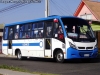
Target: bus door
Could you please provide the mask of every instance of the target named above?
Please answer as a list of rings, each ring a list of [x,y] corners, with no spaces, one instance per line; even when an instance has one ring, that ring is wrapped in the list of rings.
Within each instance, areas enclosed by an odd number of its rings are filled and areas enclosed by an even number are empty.
[[[44,45],[45,43],[44,47],[45,45],[44,49],[45,47],[44,52],[44,56],[47,57],[52,57],[52,43],[51,45],[52,37],[52,31],[53,21],[49,21],[45,22],[45,38],[44,43],[45,41]]]
[[[12,50],[12,40],[9,40],[8,43],[8,51],[7,49],[8,55],[12,55],[13,51]]]
[[[8,55],[13,55],[12,44],[13,34],[14,30],[13,32],[13,27],[10,27],[9,29],[8,40],[9,38],[8,43],[8,47],[7,51]]]

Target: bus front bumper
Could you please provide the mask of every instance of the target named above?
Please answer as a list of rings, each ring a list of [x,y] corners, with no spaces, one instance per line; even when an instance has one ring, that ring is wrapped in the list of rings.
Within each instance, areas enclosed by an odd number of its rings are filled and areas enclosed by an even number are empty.
[[[70,48],[67,49],[66,52],[67,50],[66,59],[68,59],[81,58],[96,58],[98,54],[98,48],[96,48],[93,50],[78,50],[70,47]]]

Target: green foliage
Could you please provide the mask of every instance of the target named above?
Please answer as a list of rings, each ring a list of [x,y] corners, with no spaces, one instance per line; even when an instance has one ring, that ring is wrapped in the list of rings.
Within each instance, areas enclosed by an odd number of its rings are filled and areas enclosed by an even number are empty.
[[[27,70],[17,67],[5,65],[0,65],[0,69],[7,69],[15,71],[26,72],[34,74],[45,75],[56,75],[58,74],[53,74],[45,73],[35,72],[31,72]],[[0,75],[2,75],[1,73]]]
[[[21,68],[12,66],[4,65],[0,65],[0,68],[5,69],[6,69],[17,71],[26,72],[28,71]]]
[[[100,25],[95,24],[91,24],[91,26],[94,32],[95,31],[100,30]]]

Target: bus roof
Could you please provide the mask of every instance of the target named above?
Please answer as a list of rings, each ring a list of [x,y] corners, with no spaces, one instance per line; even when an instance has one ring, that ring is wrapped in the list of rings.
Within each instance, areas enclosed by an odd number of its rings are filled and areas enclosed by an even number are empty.
[[[9,24],[4,25],[6,26],[9,26],[21,24],[34,22],[47,20],[57,18],[76,18],[78,17],[70,16],[64,16],[52,15],[53,16],[49,16],[45,18],[36,19],[32,20],[23,21],[21,22],[17,22]]]

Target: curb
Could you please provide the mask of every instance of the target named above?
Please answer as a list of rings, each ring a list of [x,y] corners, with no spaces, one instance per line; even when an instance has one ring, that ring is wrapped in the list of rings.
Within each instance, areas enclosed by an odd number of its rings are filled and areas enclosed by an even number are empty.
[[[0,53],[0,57],[7,57],[16,58],[16,56],[9,55],[1,54]]]
[[[41,75],[39,74],[34,74],[26,72],[22,72],[16,71],[5,69],[0,69],[0,74],[3,75]]]

